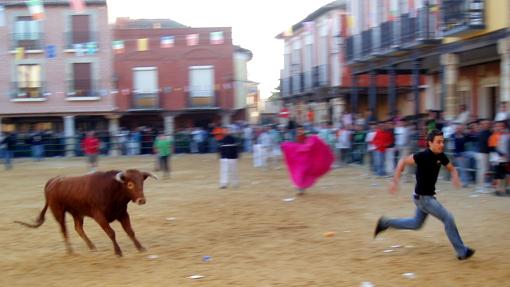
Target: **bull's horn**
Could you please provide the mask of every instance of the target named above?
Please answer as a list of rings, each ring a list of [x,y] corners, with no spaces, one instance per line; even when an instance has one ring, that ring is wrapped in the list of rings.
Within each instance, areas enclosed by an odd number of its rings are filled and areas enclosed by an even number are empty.
[[[115,180],[121,183],[124,183],[123,179],[122,181],[122,176],[123,172],[121,171],[122,172],[118,172],[115,176]]]
[[[151,177],[157,180],[159,180],[159,177],[156,175],[150,172],[144,172],[145,175],[149,177]]]

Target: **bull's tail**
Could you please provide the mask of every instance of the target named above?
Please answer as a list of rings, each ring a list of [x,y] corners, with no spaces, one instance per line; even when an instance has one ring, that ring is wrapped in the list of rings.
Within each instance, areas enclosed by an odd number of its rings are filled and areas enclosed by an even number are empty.
[[[45,214],[48,207],[48,204],[47,201],[44,207],[37,218],[34,224],[27,223],[19,221],[13,221],[16,223],[32,228],[37,228],[43,224],[45,220]]]

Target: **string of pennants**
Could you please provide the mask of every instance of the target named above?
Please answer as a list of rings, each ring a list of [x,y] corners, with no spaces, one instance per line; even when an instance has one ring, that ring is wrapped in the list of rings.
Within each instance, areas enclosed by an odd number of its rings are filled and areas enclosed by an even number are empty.
[[[127,42],[136,41],[136,51],[149,51],[149,41],[154,38],[140,38],[142,39],[120,40],[116,40],[112,41],[112,49],[117,54],[122,54],[125,50],[125,43]],[[98,50],[98,46],[96,42],[88,42],[84,43],[79,43],[73,44],[72,48],[76,56],[92,55],[96,54]],[[210,32],[209,43],[213,45],[219,45],[224,43],[224,34],[223,30],[218,32]],[[176,36],[161,36],[159,40],[161,48],[171,48],[175,46],[176,42]],[[194,46],[199,44],[199,33],[192,34],[184,35],[186,38],[186,46]],[[52,59],[57,57],[57,45],[45,45],[45,51],[47,58]],[[15,50],[16,60],[20,60],[25,58],[25,47],[17,47]]]
[[[171,36],[172,35],[164,36],[159,37],[159,46],[162,48],[171,48],[175,46],[177,37],[185,37],[187,47],[188,46],[194,46],[199,44],[199,40],[200,35],[197,33],[192,33],[194,34]],[[115,53],[118,54],[123,53],[125,50],[126,42],[136,41],[136,51],[148,51],[150,47],[149,46],[149,41],[154,39],[152,38],[139,38],[141,39],[117,40],[112,41],[112,47]],[[209,43],[212,45],[217,45],[224,44],[224,31],[218,31],[216,32],[209,32]]]

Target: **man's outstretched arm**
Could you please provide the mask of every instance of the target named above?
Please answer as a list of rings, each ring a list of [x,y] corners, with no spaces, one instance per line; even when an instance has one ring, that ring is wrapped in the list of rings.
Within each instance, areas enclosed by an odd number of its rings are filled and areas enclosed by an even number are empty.
[[[407,157],[400,160],[398,163],[390,188],[390,193],[396,193],[398,190],[398,186],[400,179],[401,174],[404,170],[406,165],[414,165],[415,161],[413,156],[412,154]]]

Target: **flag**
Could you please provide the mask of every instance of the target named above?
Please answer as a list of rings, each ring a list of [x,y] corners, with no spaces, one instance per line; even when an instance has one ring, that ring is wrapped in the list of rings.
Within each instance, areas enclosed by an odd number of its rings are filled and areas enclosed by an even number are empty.
[[[137,51],[147,51],[148,49],[148,38],[140,38],[142,39],[137,39]]]
[[[17,60],[21,60],[23,59],[25,55],[25,51],[24,47],[17,47],[16,50],[16,54],[15,59]]]
[[[124,41],[122,40],[115,40],[114,42],[113,40],[112,47],[113,49],[115,54],[120,54],[124,52]]]
[[[75,43],[77,44],[73,44],[73,48],[75,52],[75,56],[83,56],[85,52],[84,49],[84,45],[80,43]]]
[[[173,36],[162,36],[160,42],[161,48],[170,48],[174,46],[175,41],[175,37]]]
[[[89,42],[85,44],[86,52],[86,54],[91,55],[92,55],[96,54],[97,50],[97,43],[95,42]]]
[[[42,0],[28,0],[26,3],[32,16],[33,20],[42,20],[44,17],[44,7],[41,1]]]
[[[314,29],[314,21],[306,21],[308,22],[303,22],[304,27],[305,31],[309,33],[313,33]]]
[[[5,24],[5,9],[3,5],[0,5],[0,27],[3,27]]]
[[[56,45],[47,45],[46,47],[46,51],[47,57],[48,59],[52,59],[56,58]]]
[[[77,13],[83,13],[85,9],[85,5],[83,0],[70,0],[70,4],[73,10]]]
[[[211,32],[210,35],[210,44],[214,44],[212,45],[219,44],[223,44],[224,42],[224,38],[223,31],[218,31],[220,32]]]
[[[187,41],[187,45],[189,46],[193,46],[198,44],[199,39],[199,35],[197,34],[190,34],[186,36]]]

